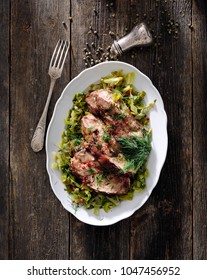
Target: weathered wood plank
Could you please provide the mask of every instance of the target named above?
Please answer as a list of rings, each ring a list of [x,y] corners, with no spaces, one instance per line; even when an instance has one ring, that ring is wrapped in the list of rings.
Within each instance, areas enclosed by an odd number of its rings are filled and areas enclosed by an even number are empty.
[[[119,14],[122,18],[125,13],[120,13],[121,5],[121,1],[114,2],[114,6],[108,7],[106,1],[90,1],[90,5],[86,4],[84,6],[83,1],[72,1],[72,16],[73,20],[71,28],[72,28],[72,46],[73,50],[72,71],[72,77],[76,76],[79,73],[85,68],[85,62],[83,61],[84,53],[83,49],[86,48],[91,52],[91,57],[95,61],[100,59],[100,55],[96,55],[95,51],[99,46],[106,52],[108,46],[115,40],[109,35],[109,31],[116,31],[117,17],[118,19]],[[71,219],[70,243],[71,259],[129,259],[129,221],[127,220],[120,222],[115,225],[107,227],[95,227],[86,225],[78,221],[73,216]],[[95,45],[95,48],[92,47],[92,41]]]
[[[149,23],[150,28],[153,32],[155,40],[154,45],[154,52],[148,55],[139,53],[139,64],[145,73],[147,73],[162,95],[168,117],[168,124],[169,146],[167,157],[160,179],[148,202],[131,218],[131,243],[130,258],[135,259],[192,259],[192,149],[192,85],[191,81],[192,77],[191,50],[191,31],[188,26],[191,21],[191,1],[144,1],[143,6],[137,3],[137,11],[141,8],[141,12]]]
[[[9,1],[4,1],[0,8],[1,23],[0,70],[1,87],[0,120],[0,131],[2,136],[0,160],[0,174],[2,179],[0,187],[0,258],[25,259],[175,259],[207,259],[206,238],[207,234],[206,209],[206,157],[205,153],[206,139],[206,86],[205,88],[207,58],[206,41],[207,5],[204,0],[160,1],[149,0],[145,1],[94,1],[58,1],[22,1],[21,3],[11,0],[11,79],[9,79]],[[52,193],[45,167],[45,155],[43,151],[35,155],[29,146],[35,127],[44,107],[49,86],[48,66],[56,41],[63,35],[62,20],[68,21],[68,16],[72,16],[71,28],[72,50],[70,64],[68,59],[63,75],[57,82],[50,106],[48,122],[56,101],[66,83],[85,68],[83,48],[90,49],[94,60],[100,60],[100,55],[96,55],[95,50],[101,46],[105,51],[115,38],[109,35],[109,30],[121,36],[130,30],[136,22],[145,21],[153,32],[155,43],[152,47],[145,49],[137,49],[123,55],[120,60],[128,62],[137,67],[151,78],[163,97],[168,118],[169,148],[167,158],[158,184],[147,203],[130,218],[108,227],[95,227],[83,224],[65,211]],[[11,180],[9,189],[9,152],[11,168]],[[96,47],[94,51],[90,46],[93,41]],[[11,109],[9,118],[9,105]]]
[[[11,190],[12,210],[13,216],[11,221],[12,225],[11,247],[12,249],[11,258],[16,259],[68,259],[68,243],[69,233],[68,226],[69,222],[67,213],[63,208],[52,192],[49,182],[45,167],[45,150],[35,155],[30,147],[30,142],[36,125],[44,107],[49,87],[50,78],[47,74],[50,59],[55,46],[62,33],[63,35],[62,20],[69,16],[70,8],[68,1],[26,1],[11,1],[11,117],[11,144],[10,148],[11,158]],[[50,115],[52,111],[54,103],[57,99],[66,83],[69,79],[69,64],[65,68],[62,77],[57,82],[50,108]]]
[[[199,0],[201,1],[193,1],[192,26],[192,44],[193,67],[193,181],[194,185],[193,192],[193,259],[207,259],[207,246],[206,242],[207,238],[207,221],[206,217],[207,209],[207,156],[206,152],[207,138],[207,118],[206,114],[207,88],[206,78],[207,76],[207,50],[206,46],[207,38],[207,5],[206,1]]]
[[[1,141],[0,164],[0,176],[1,180],[0,187],[0,249],[0,259],[9,259],[9,195],[9,52],[10,48],[9,35],[9,25],[10,5],[9,1],[2,0],[0,7],[0,19],[1,17],[0,26],[0,42],[1,40],[0,49],[0,100],[0,133]]]

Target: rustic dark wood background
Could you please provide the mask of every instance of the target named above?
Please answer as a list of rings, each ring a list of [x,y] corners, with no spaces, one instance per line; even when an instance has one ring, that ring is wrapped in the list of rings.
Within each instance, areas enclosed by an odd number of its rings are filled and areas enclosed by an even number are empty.
[[[136,1],[118,0],[114,1],[100,0],[85,1],[81,0],[1,0],[0,7],[0,133],[1,140],[0,151],[0,259],[207,259],[207,81],[207,5],[205,0],[154,0]],[[61,21],[68,22],[72,47],[66,63],[62,77],[57,81],[50,106],[48,118],[49,123],[55,103],[67,83],[85,68],[83,49],[94,42],[97,47],[107,48],[115,39],[108,33],[113,32],[120,37],[133,27],[136,22],[146,22],[153,34],[154,43],[150,48],[133,50],[119,58],[135,66],[151,78],[163,98],[168,118],[169,147],[167,157],[158,183],[151,196],[144,206],[129,218],[109,227],[97,227],[83,224],[67,212],[56,198],[51,189],[45,167],[46,157],[44,150],[36,154],[30,149],[30,142],[35,128],[44,106],[49,87],[48,65],[57,40],[65,36]],[[97,33],[90,33],[90,25]]]

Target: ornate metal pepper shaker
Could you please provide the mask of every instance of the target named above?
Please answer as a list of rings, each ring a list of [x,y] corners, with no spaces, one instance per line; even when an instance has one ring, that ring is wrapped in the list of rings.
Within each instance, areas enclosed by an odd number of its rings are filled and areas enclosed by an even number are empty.
[[[118,40],[115,40],[111,47],[111,48],[110,52],[112,56],[116,56],[120,55],[124,52],[134,47],[138,47],[137,46],[141,47],[150,45],[152,42],[153,41],[152,36],[150,32],[145,23],[139,23],[141,24],[135,26],[129,34]]]

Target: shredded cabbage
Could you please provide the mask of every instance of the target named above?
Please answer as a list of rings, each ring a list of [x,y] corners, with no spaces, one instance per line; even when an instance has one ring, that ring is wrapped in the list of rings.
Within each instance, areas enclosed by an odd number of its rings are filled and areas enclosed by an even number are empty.
[[[102,193],[98,193],[92,190],[71,172],[70,167],[70,163],[71,155],[75,148],[83,142],[83,136],[81,132],[81,118],[85,115],[89,113],[87,105],[85,101],[86,93],[95,90],[103,88],[108,88],[113,95],[113,100],[116,102],[121,99],[125,101],[131,112],[134,116],[143,126],[150,136],[151,131],[149,127],[149,119],[147,115],[149,111],[154,105],[155,101],[145,106],[144,99],[146,94],[144,91],[138,92],[133,86],[133,84],[135,73],[128,73],[124,75],[122,70],[119,71],[115,71],[100,80],[98,83],[90,85],[88,89],[84,92],[76,93],[76,94],[73,100],[73,106],[65,120],[65,128],[62,135],[62,139],[59,145],[59,151],[55,154],[53,167],[60,170],[62,175],[62,181],[65,185],[65,189],[72,197],[72,204],[76,207],[84,206],[87,210],[93,208],[95,214],[98,214],[100,209],[103,208],[105,212],[109,212],[111,208],[118,206],[122,200],[132,200],[135,192],[141,192],[146,186],[145,180],[148,175],[148,171],[146,167],[146,161],[141,167],[137,173],[133,177],[131,181],[131,187],[129,191],[126,195],[109,195]]]

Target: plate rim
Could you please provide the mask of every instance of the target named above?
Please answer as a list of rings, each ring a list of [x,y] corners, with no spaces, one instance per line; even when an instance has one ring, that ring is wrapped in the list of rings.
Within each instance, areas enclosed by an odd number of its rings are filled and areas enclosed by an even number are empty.
[[[106,226],[114,224],[120,221],[128,218],[132,215],[145,204],[157,184],[160,177],[161,172],[166,159],[168,147],[167,116],[166,112],[164,108],[164,103],[162,99],[161,95],[157,89],[152,82],[150,78],[134,66],[128,63],[120,61],[109,61],[107,62],[103,62],[89,68],[83,70],[68,83],[67,84],[62,91],[61,94],[57,100],[53,110],[52,116],[49,123],[47,130],[45,143],[46,163],[46,169],[49,177],[50,185],[56,197],[61,203],[64,208],[65,209],[74,216],[80,221],[90,225],[99,226]],[[135,71],[145,79],[148,81],[149,85],[153,90],[159,98],[159,102],[161,102],[161,108],[158,110],[163,114],[165,138],[165,150],[163,156],[162,162],[160,165],[158,174],[152,188],[148,189],[148,194],[142,202],[138,207],[122,213],[120,213],[119,217],[111,219],[111,221],[107,219],[101,221],[98,219],[94,222],[87,221],[76,215],[75,211],[72,212],[68,209],[66,207],[63,202],[58,196],[57,192],[53,186],[52,176],[50,172],[49,162],[48,147],[49,132],[50,132],[56,113],[58,105],[70,86],[72,84],[78,80],[86,73],[93,71],[102,66],[103,65],[115,65],[117,69],[121,69],[125,66],[132,69],[130,71]],[[84,208],[83,211],[90,211]],[[68,105],[68,111],[70,108]]]

